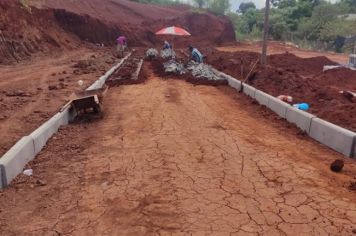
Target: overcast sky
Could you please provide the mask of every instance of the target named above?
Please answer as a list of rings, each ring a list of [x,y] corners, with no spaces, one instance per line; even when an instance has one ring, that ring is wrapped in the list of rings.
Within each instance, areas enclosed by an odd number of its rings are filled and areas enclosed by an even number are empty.
[[[255,4],[257,8],[263,8],[265,4],[265,0],[230,0],[231,7],[231,11],[236,11],[238,8],[240,4],[240,3],[244,2],[248,2],[251,1],[255,3],[253,4]],[[338,0],[327,0],[325,1],[335,2]],[[190,2],[193,0],[186,0],[184,1]]]

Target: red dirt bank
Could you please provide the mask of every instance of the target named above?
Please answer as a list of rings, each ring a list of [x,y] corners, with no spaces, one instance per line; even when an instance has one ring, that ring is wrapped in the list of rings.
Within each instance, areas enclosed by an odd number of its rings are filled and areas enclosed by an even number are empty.
[[[183,6],[173,7],[148,4],[143,4],[126,0],[89,0],[65,1],[48,0],[44,1],[32,0],[31,4],[37,7],[53,9],[63,9],[69,12],[77,14],[82,16],[87,15],[117,29],[118,33],[125,34],[129,39],[130,46],[140,46],[156,44],[162,40],[162,37],[157,37],[153,34],[161,28],[171,25],[177,25],[185,28],[193,35],[185,39],[179,39],[179,42],[187,43],[192,42],[208,44],[231,42],[235,41],[235,33],[231,21],[226,17],[218,17],[210,13],[193,13],[189,7]],[[209,31],[204,30],[209,28]],[[72,22],[74,25],[76,22]]]
[[[273,55],[268,57],[269,64],[266,68],[259,65],[248,81],[253,86],[274,96],[283,94],[292,96],[295,103],[306,102],[311,105],[310,112],[322,118],[345,128],[356,131],[356,101],[351,101],[339,94],[339,91],[344,90],[356,91],[356,72],[348,69],[338,69],[327,71],[323,73],[322,69],[324,65],[331,65],[336,63],[324,57],[301,58],[289,53]],[[259,53],[239,51],[233,53],[214,51],[208,52],[208,63],[212,64],[218,69],[230,74],[239,79],[244,79],[248,72],[259,57]],[[243,59],[244,69],[244,77],[241,76],[241,59]]]

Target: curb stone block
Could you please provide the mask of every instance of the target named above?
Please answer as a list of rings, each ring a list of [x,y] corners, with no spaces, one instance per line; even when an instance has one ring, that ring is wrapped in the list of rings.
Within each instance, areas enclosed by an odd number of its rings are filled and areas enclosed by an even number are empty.
[[[256,90],[255,88],[247,84],[243,83],[242,82],[243,89],[243,93],[251,97],[251,98],[255,98],[255,94]]]
[[[230,76],[227,76],[225,77],[228,81],[229,86],[236,89],[238,91],[242,90],[241,89],[241,82],[239,80],[235,79],[234,78]]]
[[[23,171],[23,169],[28,162],[34,159],[35,155],[35,152],[33,143],[33,139],[29,136],[25,136],[16,143],[0,160],[1,184],[0,188],[3,188],[9,185],[12,180],[19,174]]]
[[[5,170],[5,168],[1,163],[0,166],[0,190],[6,187],[7,185]]]
[[[353,157],[354,147],[354,141],[356,133],[333,124],[318,118],[313,118],[311,124],[309,135],[316,140],[325,145],[349,157]]]
[[[91,86],[86,89],[87,91],[92,90],[100,89],[102,86],[99,84],[101,84],[99,80],[96,80]]]
[[[255,98],[257,102],[261,105],[268,106],[269,100],[271,96],[270,95],[259,90],[256,90],[255,94]]]
[[[241,83],[242,85],[241,81],[238,80],[233,77],[222,72],[217,70],[214,68],[212,68],[212,71],[220,77],[227,80],[230,87],[234,88],[239,91],[241,90]]]
[[[356,160],[356,135],[354,138],[353,148],[354,150],[353,151],[353,155],[352,153],[351,158],[355,158]]]
[[[268,104],[268,107],[282,118],[286,118],[287,107],[288,108],[290,107],[290,105],[282,101],[277,98],[273,97],[269,95],[270,96]]]
[[[289,122],[294,124],[303,131],[309,133],[311,124],[313,118],[316,118],[316,116],[309,113],[305,112],[293,107],[294,106],[289,106],[287,109],[286,114],[286,118]]]
[[[23,169],[28,162],[34,159],[37,154],[41,151],[53,134],[57,132],[60,126],[68,124],[75,116],[74,111],[69,107],[64,110],[56,114],[50,119],[30,134],[30,136],[26,136],[21,139],[6,153],[0,159],[0,189],[5,188],[18,174],[22,173]],[[97,89],[102,88],[106,80],[131,54],[131,52],[119,63],[108,71],[105,75],[101,77],[92,84],[87,90]]]
[[[73,110],[70,106],[68,107],[61,112],[58,113],[59,118],[60,120],[59,122],[61,126],[64,125],[66,125],[70,123],[75,117],[75,113],[74,108]]]
[[[53,134],[56,133],[61,124],[61,113],[58,113],[46,122],[33,132],[29,135],[32,137],[35,149],[35,154],[37,155],[42,149]]]

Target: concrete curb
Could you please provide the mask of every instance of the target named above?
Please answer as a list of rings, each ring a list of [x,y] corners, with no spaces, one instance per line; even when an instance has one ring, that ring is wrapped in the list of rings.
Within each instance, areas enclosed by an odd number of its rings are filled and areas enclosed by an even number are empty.
[[[1,174],[0,189],[7,187],[10,183],[18,174],[22,172],[24,167],[29,161],[33,160],[35,156],[35,152],[33,143],[33,139],[29,136],[25,136],[16,143],[0,160],[0,170]]]
[[[294,106],[291,106],[287,108],[286,114],[286,118],[289,122],[294,124],[303,131],[307,132],[308,133],[310,132],[310,128],[311,124],[313,118],[316,118],[316,116],[298,109],[293,107]]]
[[[353,146],[353,154],[351,156],[352,158],[356,158],[356,136],[354,137]]]
[[[137,70],[135,71],[133,75],[134,79],[134,80],[138,80],[139,75],[142,68],[142,66],[144,61],[145,60],[141,59],[138,64]]]
[[[132,55],[132,52],[131,52],[121,60],[118,64],[113,67],[97,80],[89,87],[86,90],[88,91],[102,88],[108,78],[121,66],[124,62],[125,61]]]
[[[65,110],[56,114],[29,135],[22,138],[6,153],[0,159],[0,189],[4,188],[9,185],[14,178],[19,174],[22,173],[23,169],[28,162],[34,159],[37,154],[41,151],[53,134],[55,134],[62,125],[66,125],[76,116],[69,105]],[[124,58],[116,65],[109,70],[105,75],[101,77],[92,84],[87,90],[99,89],[104,85],[107,78],[122,65],[125,60],[133,54],[131,53]]]
[[[280,100],[279,99],[269,95],[270,97],[268,102],[268,106],[267,107],[269,108],[281,117],[284,118],[286,118],[286,114],[287,110],[291,105],[288,104]]]
[[[333,124],[321,119],[317,118],[312,118],[311,125],[309,135],[314,139],[338,152],[350,157],[354,156],[354,149],[356,133]]]
[[[252,98],[255,99],[255,94],[257,90],[257,89],[247,84],[243,83],[242,84],[243,93]]]
[[[267,107],[269,102],[270,97],[271,97],[270,95],[259,90],[258,89],[255,93],[255,98],[257,102],[261,105],[263,105]]]
[[[281,117],[285,118],[289,122],[295,124],[298,128],[307,133],[311,138],[344,155],[352,158],[356,156],[356,133],[321,119],[311,114],[295,108],[284,102],[245,83],[242,83],[243,93],[256,100],[259,104],[267,107]],[[231,78],[235,81],[241,82],[219,71],[215,70],[217,74],[225,78],[229,81],[229,86],[235,88],[231,82],[230,83]]]
[[[220,77],[221,77],[227,80],[230,87],[234,88],[238,91],[240,91],[242,86],[242,85],[241,81],[232,77],[231,76],[224,73],[213,68],[212,67],[212,71]]]

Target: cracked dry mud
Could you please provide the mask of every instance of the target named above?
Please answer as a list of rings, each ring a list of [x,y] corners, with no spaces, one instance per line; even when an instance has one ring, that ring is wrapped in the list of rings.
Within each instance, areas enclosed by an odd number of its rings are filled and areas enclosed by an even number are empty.
[[[343,173],[337,174],[328,171],[328,163],[339,155],[305,138],[298,138],[290,132],[270,124],[270,120],[259,116],[244,106],[245,97],[228,88],[201,86],[194,86],[183,81],[158,79],[151,74],[144,84],[125,86],[112,88],[105,99],[105,119],[88,124],[74,124],[63,129],[32,164],[36,178],[46,180],[47,185],[36,187],[18,180],[0,196],[0,235],[201,235],[352,235],[356,227],[356,196],[341,185],[355,177],[355,162],[348,161]]]

